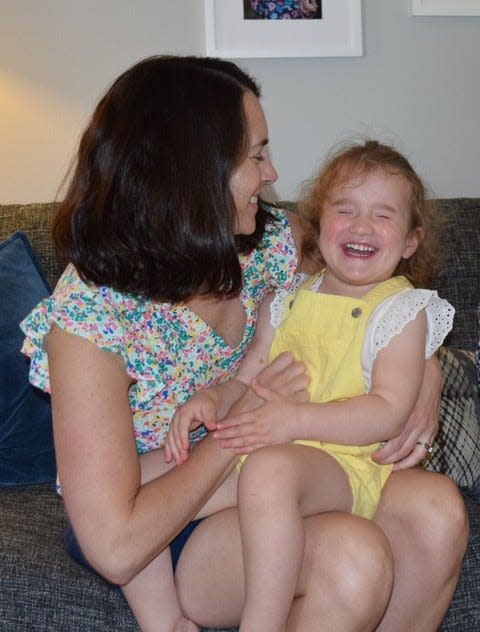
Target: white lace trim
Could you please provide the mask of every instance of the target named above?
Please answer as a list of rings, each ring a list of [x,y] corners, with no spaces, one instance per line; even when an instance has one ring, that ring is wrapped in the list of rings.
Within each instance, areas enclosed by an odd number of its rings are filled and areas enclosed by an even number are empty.
[[[436,291],[421,289],[408,289],[387,298],[378,305],[369,320],[365,334],[365,340],[362,355],[362,370],[368,392],[371,386],[371,373],[374,361],[379,351],[387,346],[392,338],[403,330],[405,326],[415,318],[420,310],[424,309],[427,317],[427,331],[425,347],[425,355],[426,359],[430,358],[438,349],[453,326],[454,308],[448,301],[439,297]]]
[[[440,346],[453,325],[454,309],[447,300],[441,299],[436,291],[421,289],[408,289],[388,298],[380,304],[373,314],[367,327],[366,338],[369,339],[369,330],[371,325],[375,325],[374,347],[376,356],[379,351],[387,346],[392,338],[401,332],[406,325],[413,320],[422,309],[426,311],[427,321],[427,331],[425,353],[426,358],[430,358]],[[381,313],[377,313],[381,309]]]
[[[277,290],[273,299],[270,305],[270,321],[273,327],[276,328],[280,325],[284,311],[285,300],[286,300],[288,296],[295,294],[299,287],[306,279],[309,275],[301,273],[297,273],[294,277],[291,285],[288,290],[282,289]]]

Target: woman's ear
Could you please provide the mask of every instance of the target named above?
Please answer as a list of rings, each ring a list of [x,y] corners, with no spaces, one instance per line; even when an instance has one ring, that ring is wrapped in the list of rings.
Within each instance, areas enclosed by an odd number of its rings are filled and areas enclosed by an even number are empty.
[[[424,231],[422,227],[417,227],[411,231],[407,239],[406,243],[406,247],[402,255],[402,258],[407,259],[411,257],[416,251],[424,236]]]

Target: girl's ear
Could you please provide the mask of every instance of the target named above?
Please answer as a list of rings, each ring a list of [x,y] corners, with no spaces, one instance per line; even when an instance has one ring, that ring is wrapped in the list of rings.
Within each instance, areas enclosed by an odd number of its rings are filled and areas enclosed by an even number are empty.
[[[407,259],[411,257],[416,251],[424,236],[424,230],[420,227],[415,228],[417,229],[412,230],[406,241],[406,247],[402,255],[402,258]]]

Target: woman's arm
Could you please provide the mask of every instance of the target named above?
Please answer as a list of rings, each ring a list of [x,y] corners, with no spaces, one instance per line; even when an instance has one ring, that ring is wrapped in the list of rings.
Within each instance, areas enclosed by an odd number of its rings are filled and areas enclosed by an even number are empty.
[[[423,376],[426,323],[425,313],[421,311],[416,318],[407,325],[400,334],[394,337],[386,348],[379,352],[375,361],[372,374],[372,386],[369,394],[334,402],[295,404],[276,394],[270,393],[264,388],[255,388],[257,394],[267,400],[266,405],[246,414],[230,417],[218,424],[214,437],[220,440],[222,447],[236,448],[238,452],[247,452],[270,443],[283,443],[299,439],[315,439],[343,444],[366,445],[397,435],[410,415],[418,396]]]
[[[128,398],[130,379],[125,372],[121,357],[100,349],[88,341],[54,327],[47,339],[57,465],[67,512],[82,549],[90,563],[103,575],[114,583],[122,584],[127,582],[164,549],[173,538],[192,518],[234,466],[238,457],[231,451],[222,449],[209,436],[196,447],[187,463],[158,476],[168,468],[156,459],[157,476],[143,485],[140,480],[140,465],[136,450]]]

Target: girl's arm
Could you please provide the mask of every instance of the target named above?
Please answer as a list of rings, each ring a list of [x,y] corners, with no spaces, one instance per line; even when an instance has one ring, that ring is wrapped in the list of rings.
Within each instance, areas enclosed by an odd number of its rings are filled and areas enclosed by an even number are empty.
[[[296,439],[309,439],[344,444],[365,445],[384,440],[399,434],[412,411],[418,396],[423,378],[426,328],[426,317],[423,310],[400,333],[392,339],[387,347],[378,353],[372,372],[372,385],[370,393],[344,400],[325,403],[294,403],[260,386],[253,386],[258,395],[266,400],[266,404],[248,413],[229,417],[218,424],[214,437],[218,439],[222,447],[234,448],[239,452],[249,452],[265,444],[290,442]]]
[[[425,459],[425,450],[421,445],[417,445],[417,441],[427,441],[431,443],[438,431],[439,423],[440,400],[443,383],[443,373],[438,359],[434,356],[425,362],[425,370],[421,390],[413,411],[409,418],[407,423],[400,434],[387,441],[385,445],[371,455],[373,459],[382,464],[393,464],[396,471],[413,467]]]

